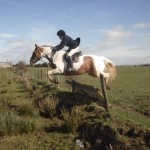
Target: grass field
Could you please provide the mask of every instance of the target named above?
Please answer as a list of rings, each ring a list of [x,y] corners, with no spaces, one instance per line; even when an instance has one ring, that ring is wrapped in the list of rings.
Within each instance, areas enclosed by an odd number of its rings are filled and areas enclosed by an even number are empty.
[[[141,67],[125,66],[123,67],[117,67],[117,77],[111,84],[112,90],[107,91],[109,102],[111,105],[108,113],[104,109],[104,108],[91,100],[84,99],[81,95],[70,93],[71,89],[65,82],[66,79],[74,79],[81,83],[93,85],[98,88],[100,88],[100,82],[98,78],[94,78],[87,75],[83,75],[74,77],[68,77],[60,76],[60,87],[59,91],[50,86],[46,78],[46,69],[42,68],[42,80],[40,76],[40,71],[36,76],[37,80],[35,80],[19,76],[12,70],[8,69],[0,69],[0,148],[5,150],[10,149],[20,150],[21,149],[66,150],[71,150],[69,149],[77,150],[81,148],[76,143],[76,139],[80,139],[84,146],[82,149],[88,150],[109,149],[113,148],[114,149],[137,149],[141,150],[150,148],[150,104],[149,106],[150,99],[150,67]],[[33,77],[34,71],[30,67],[26,75]],[[41,70],[41,68],[34,68],[37,70]]]

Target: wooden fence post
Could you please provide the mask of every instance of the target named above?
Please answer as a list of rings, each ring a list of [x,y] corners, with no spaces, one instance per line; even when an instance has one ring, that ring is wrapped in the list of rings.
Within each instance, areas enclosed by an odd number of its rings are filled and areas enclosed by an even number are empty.
[[[49,82],[48,72],[50,67],[49,66],[49,62],[48,65],[46,69],[46,78],[48,84]]]
[[[102,91],[104,98],[104,106],[107,111],[108,111],[109,107],[108,109],[108,99],[106,90],[106,86],[104,77],[101,73],[100,75],[100,78]]]
[[[36,77],[36,73],[34,68],[33,70],[33,77],[35,80]]]
[[[42,81],[42,68],[41,70],[41,83]]]
[[[59,82],[59,75],[57,75],[57,81]],[[59,83],[57,85],[57,88],[60,88]]]
[[[37,73],[38,73],[37,76],[38,81],[40,77],[40,71],[39,69]]]
[[[47,76],[48,72],[48,69],[46,67],[45,74],[45,81],[48,82],[48,74]]]

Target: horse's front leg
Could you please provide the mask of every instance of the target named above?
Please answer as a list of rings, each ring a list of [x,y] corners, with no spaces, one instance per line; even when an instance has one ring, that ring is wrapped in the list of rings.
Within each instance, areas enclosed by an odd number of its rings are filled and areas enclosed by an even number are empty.
[[[55,78],[51,77],[53,76],[51,75],[60,74],[60,70],[57,68],[55,69],[51,69],[53,70],[48,71],[48,77],[50,82],[52,83],[59,84],[59,81]]]

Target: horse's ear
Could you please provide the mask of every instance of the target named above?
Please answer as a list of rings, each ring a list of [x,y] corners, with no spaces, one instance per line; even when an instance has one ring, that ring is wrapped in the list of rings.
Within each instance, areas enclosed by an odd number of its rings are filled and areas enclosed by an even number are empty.
[[[36,49],[38,47],[36,43],[35,44]]]

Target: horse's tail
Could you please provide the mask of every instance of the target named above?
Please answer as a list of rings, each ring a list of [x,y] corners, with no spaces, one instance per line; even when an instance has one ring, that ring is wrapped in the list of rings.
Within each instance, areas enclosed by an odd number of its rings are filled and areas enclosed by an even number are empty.
[[[105,67],[104,72],[109,73],[109,78],[108,79],[109,81],[113,81],[115,79],[116,75],[116,66],[113,62],[106,58],[104,59]]]

